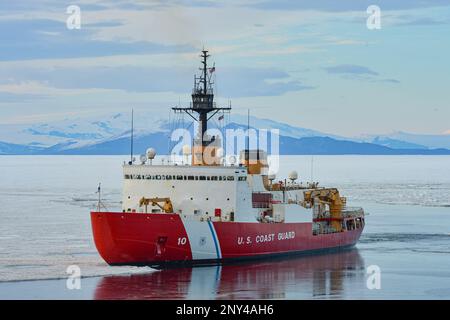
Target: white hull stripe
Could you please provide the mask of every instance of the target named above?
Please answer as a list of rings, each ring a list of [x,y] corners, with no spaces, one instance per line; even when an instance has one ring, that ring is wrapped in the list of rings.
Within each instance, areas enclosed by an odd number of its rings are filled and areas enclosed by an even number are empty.
[[[203,222],[190,219],[182,219],[189,241],[193,260],[201,260],[220,259],[220,249],[219,244],[217,240],[217,236],[214,230],[214,226],[205,221]]]
[[[217,257],[217,259],[221,259],[222,258],[221,253],[220,244],[218,240],[217,235],[215,231],[214,226],[210,220],[208,220],[208,224],[213,238],[216,251]]]

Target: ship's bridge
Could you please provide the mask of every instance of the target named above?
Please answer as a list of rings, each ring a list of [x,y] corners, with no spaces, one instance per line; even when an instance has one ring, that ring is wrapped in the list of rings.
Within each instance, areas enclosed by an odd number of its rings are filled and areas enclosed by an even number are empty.
[[[255,220],[250,200],[252,195],[247,179],[247,168],[238,166],[219,166],[157,165],[134,165],[125,164],[123,168],[124,186],[122,208],[123,212],[161,212],[161,208],[154,204],[147,207],[140,206],[140,199],[145,198],[169,198],[173,206],[174,213],[185,215],[192,215],[206,218],[218,215],[228,217],[232,220],[240,212],[246,212],[249,218],[239,217],[239,220]]]

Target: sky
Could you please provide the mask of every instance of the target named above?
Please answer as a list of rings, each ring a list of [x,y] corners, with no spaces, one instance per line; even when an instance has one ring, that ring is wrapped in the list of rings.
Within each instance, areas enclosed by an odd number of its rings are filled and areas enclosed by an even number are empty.
[[[83,116],[89,117],[126,111],[133,107],[137,114],[145,112],[167,115],[171,106],[189,104],[194,74],[199,70],[199,51],[204,48],[210,51],[211,63],[215,63],[216,100],[219,105],[227,105],[231,101],[234,112],[245,114],[249,108],[252,115],[343,136],[357,136],[365,134],[385,134],[396,131],[426,134],[450,134],[450,0],[317,0],[313,1],[297,0],[196,0],[192,1],[96,0],[69,1],[53,0],[0,0],[0,124],[32,124]],[[367,7],[375,4],[381,9],[379,29],[369,29]],[[80,7],[80,29],[69,29],[67,8],[72,5]]]

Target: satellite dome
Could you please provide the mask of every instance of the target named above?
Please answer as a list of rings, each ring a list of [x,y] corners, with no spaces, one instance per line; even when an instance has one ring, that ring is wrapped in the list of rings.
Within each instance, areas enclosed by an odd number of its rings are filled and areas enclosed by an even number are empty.
[[[140,155],[140,160],[142,164],[145,164],[147,159],[146,155],[145,154],[141,154],[143,155]]]
[[[151,148],[148,148],[146,152],[147,158],[151,160],[155,158],[156,154],[156,153],[155,149]]]
[[[288,174],[290,175],[288,176],[290,180],[294,181],[298,179],[298,175],[297,171],[292,171]]]
[[[268,177],[268,179],[272,181],[276,179],[276,174],[272,172],[269,172]]]

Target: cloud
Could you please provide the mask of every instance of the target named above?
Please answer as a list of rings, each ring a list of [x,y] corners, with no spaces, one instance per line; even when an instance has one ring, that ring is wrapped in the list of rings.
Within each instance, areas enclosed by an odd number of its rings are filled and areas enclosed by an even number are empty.
[[[384,82],[388,83],[399,84],[400,82],[399,80],[393,79],[383,79],[381,80],[380,81],[380,82]]]
[[[261,9],[278,10],[314,10],[332,12],[355,11],[360,11],[365,12],[368,6],[375,4],[379,6],[383,10],[406,10],[410,9],[434,7],[445,6],[450,6],[449,0],[429,0],[425,1],[421,0],[379,0],[375,2],[372,0],[338,0],[317,0],[313,1],[309,0],[263,0],[259,2],[253,2],[247,5]]]
[[[415,18],[408,21],[409,20],[403,21],[395,24],[393,25],[400,26],[431,26],[448,24],[450,22],[447,20],[437,20],[433,18],[427,17],[423,17],[421,18]]]
[[[166,92],[188,94],[191,89],[193,74],[197,72],[195,68],[171,68],[152,66],[134,66],[98,67],[93,66],[89,67],[61,67],[49,69],[45,68],[4,68],[3,73],[5,78],[10,80],[0,80],[0,91],[12,93],[41,93],[58,95],[73,94],[77,93],[77,89],[84,89],[84,93],[97,92],[101,90],[118,90],[137,93]],[[295,79],[291,79],[289,74],[279,69],[270,68],[228,67],[217,67],[216,86],[221,96],[228,97],[273,96],[281,95],[287,92],[313,89],[313,87],[304,84]]]
[[[399,80],[391,78],[380,78],[381,75],[377,72],[370,69],[370,68],[358,65],[344,64],[343,65],[339,65],[331,67],[324,68],[329,74],[333,74],[340,75],[345,78],[349,79],[366,81],[373,82],[387,83],[394,84],[399,84],[400,82]]]
[[[123,22],[117,21],[102,21],[104,22],[88,23],[83,24],[83,28],[93,28],[110,27],[118,27],[123,25]]]
[[[364,75],[376,76],[380,75],[376,72],[368,68],[363,66],[347,64],[342,64],[344,65],[340,65],[332,67],[326,67],[325,69],[328,73],[333,74],[347,74]]]
[[[4,83],[0,83],[0,93],[12,96],[16,96],[18,101],[22,96],[24,101],[28,101],[32,98],[44,97],[51,97],[67,95],[75,95],[84,94],[99,93],[108,94],[108,89],[93,89],[89,88],[79,89],[66,89],[56,88],[48,85],[48,82],[30,81],[25,81],[15,82],[10,80]]]
[[[13,1],[4,1],[0,2],[0,12],[4,13],[7,12],[21,12],[25,11],[27,12],[39,10],[45,10],[58,11],[65,12],[65,10],[69,5],[74,4],[69,2],[63,4],[58,0],[33,1],[25,0],[15,0]],[[97,11],[107,9],[108,5],[104,1],[100,0],[80,0],[73,3],[75,4],[83,7],[83,10]]]
[[[316,50],[320,47],[316,38],[305,36],[300,28],[313,25],[335,16],[335,13],[291,11],[287,11],[281,15],[268,10],[261,10],[242,5],[237,1],[226,2],[198,1],[80,1],[82,26],[80,30],[67,30],[65,20],[67,16],[64,7],[54,1],[48,0],[45,5],[37,6],[8,15],[8,9],[0,18],[0,37],[5,36],[9,41],[0,43],[0,60],[9,61],[16,60],[92,57],[133,54],[148,54],[160,52],[192,52],[193,48],[199,49],[205,44],[209,46],[233,47],[233,53],[250,56],[275,56],[281,54],[295,55]],[[350,45],[363,44],[357,41],[345,39],[324,44]],[[88,4],[101,5],[105,9],[94,11],[84,9]],[[304,43],[304,37],[310,37],[310,45]],[[15,30],[13,38],[8,30]]]
[[[98,25],[103,26],[103,30],[109,28],[105,26],[115,26],[120,25],[116,21],[89,24],[79,30],[67,30],[65,23],[44,19],[38,19],[34,20],[24,20],[0,21],[0,60],[6,61],[17,60],[90,57],[97,56],[107,56],[125,54],[163,53],[174,52],[192,52],[193,48],[186,45],[167,45],[141,41],[131,42],[127,42],[100,40],[92,40]]]
[[[36,94],[20,94],[5,92],[1,92],[0,90],[0,104],[7,103],[18,103],[29,102],[33,101],[37,99],[41,99],[45,98],[45,96]]]
[[[378,0],[374,2],[373,0],[318,0],[313,1],[309,0],[198,0],[90,0],[78,0],[75,4],[79,5],[83,11],[126,10],[140,10],[170,8],[207,8],[248,7],[267,10],[314,10],[328,12],[365,11],[368,6],[375,4],[379,6],[384,10],[402,10],[438,7],[450,5],[449,0]],[[70,4],[63,4],[58,0],[34,1],[26,0],[0,1],[0,12],[12,12],[38,10],[50,10],[54,11],[63,10]]]
[[[237,68],[229,68],[224,70],[220,76],[218,84],[219,93],[223,96],[228,97],[277,96],[288,92],[315,89],[315,87],[306,84],[294,79],[290,79],[289,74],[283,71],[275,69]]]

